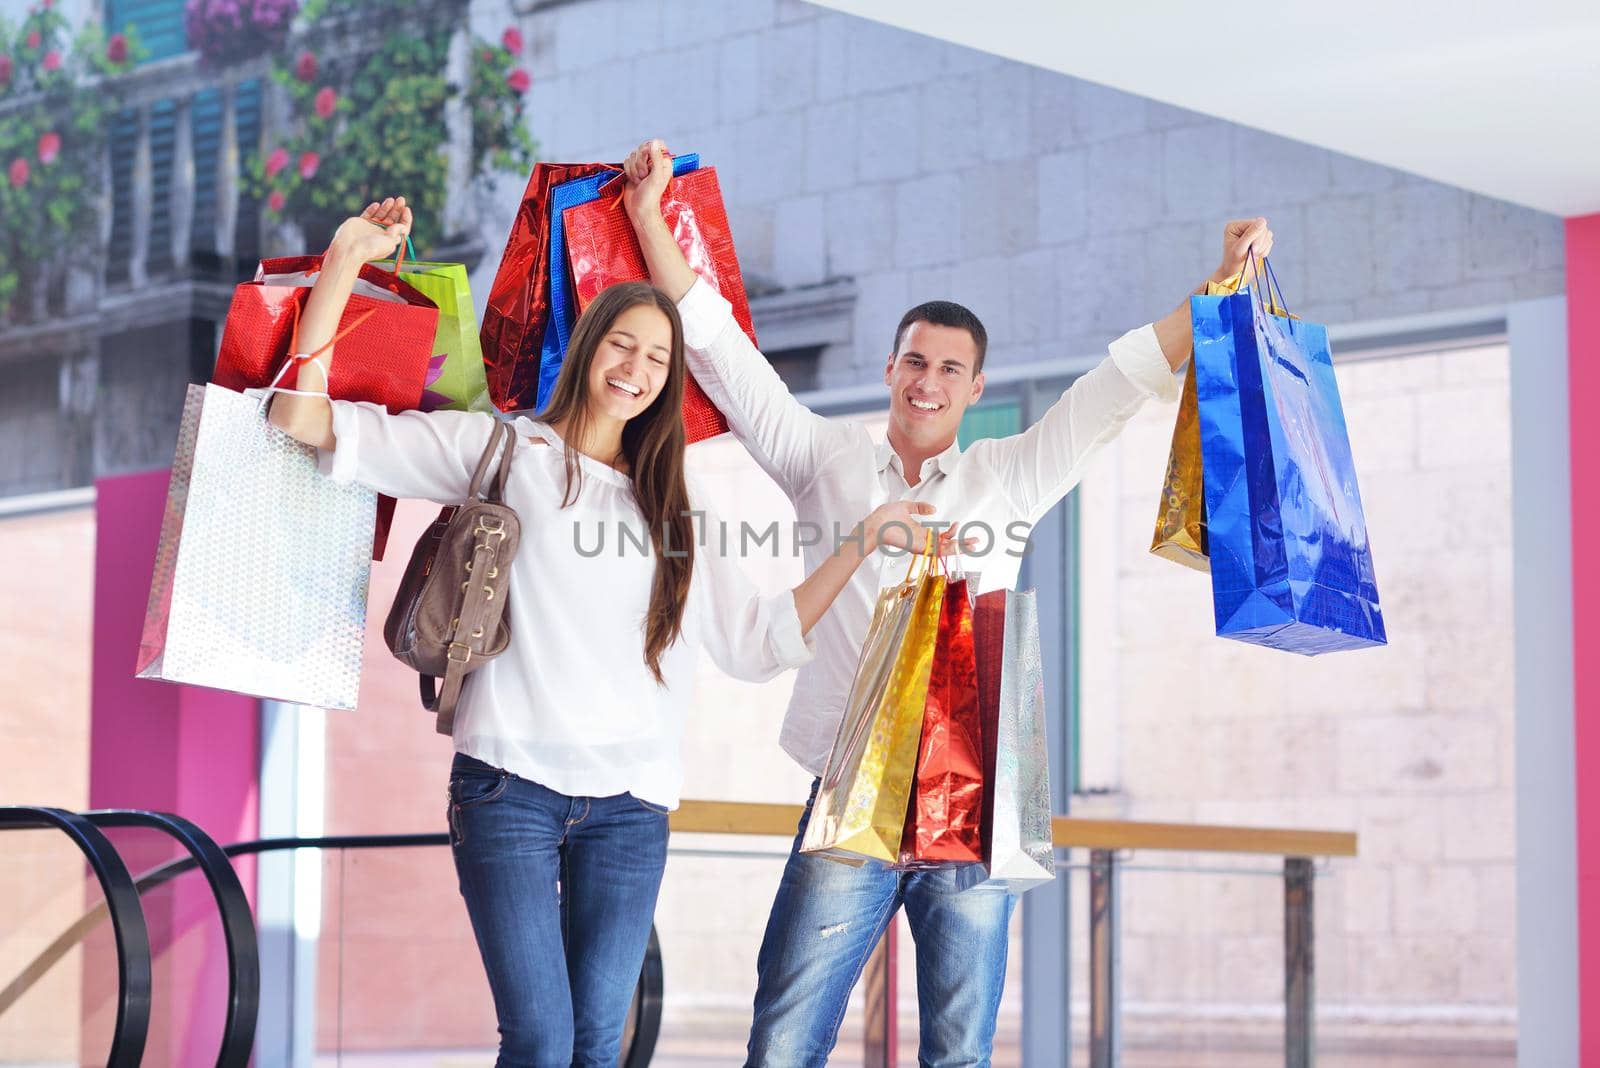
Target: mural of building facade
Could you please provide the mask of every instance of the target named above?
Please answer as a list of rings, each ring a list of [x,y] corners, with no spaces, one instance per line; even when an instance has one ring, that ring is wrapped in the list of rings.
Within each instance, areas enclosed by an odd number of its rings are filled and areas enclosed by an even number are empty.
[[[788,0],[445,0],[421,5],[344,0],[288,5],[64,2],[8,18],[0,37],[0,249],[0,499],[88,487],[94,478],[169,465],[184,384],[206,378],[230,290],[264,254],[314,249],[335,220],[372,197],[401,192],[419,204],[420,255],[467,262],[481,302],[532,159],[617,160],[646,136],[717,166],[762,340],[792,386],[822,398],[877,383],[899,314],[921,299],[954,298],[985,320],[993,370],[1092,356],[1121,331],[1166,313],[1213,265],[1222,220],[1263,213],[1279,236],[1273,262],[1293,311],[1338,328],[1450,314],[1564,290],[1559,219],[1113,90]],[[1080,493],[1082,812],[1115,816],[1359,829],[1364,857],[1334,868],[1321,904],[1322,1009],[1336,1030],[1393,1044],[1504,1053],[1515,1031],[1508,528],[1507,384],[1505,349],[1476,344],[1353,364],[1341,373],[1393,631],[1428,631],[1428,642],[1311,668],[1318,701],[1271,655],[1229,650],[1227,690],[1185,707],[1172,688],[1219,663],[1190,577],[1145,556],[1171,412],[1148,410],[1099,464]],[[1270,879],[1130,875],[1127,994],[1133,1027],[1192,1029],[1219,1017],[1241,1034],[1271,1023],[1279,920]],[[663,899],[674,1005],[736,1033],[776,869],[674,863]],[[691,742],[691,794],[793,801],[799,777],[771,743],[787,684],[757,689],[707,678],[705,716]],[[439,796],[445,757],[407,742],[377,753],[354,720],[330,730],[330,763],[369,773],[393,756],[416,797]],[[83,744],[88,688],[76,684],[42,749]],[[0,520],[0,545],[47,560],[35,519]],[[375,824],[383,812],[345,791],[346,830],[437,829]],[[265,27],[242,53],[222,20],[239,7],[261,12]],[[83,548],[93,515],[82,511],[50,520],[51,541]],[[705,903],[744,878],[749,901],[707,924]],[[1453,538],[1452,515],[1472,532],[1447,558],[1430,557],[1431,539]],[[51,625],[67,636],[86,632],[86,598]],[[379,1044],[387,1027],[376,1004],[351,1014]],[[402,952],[373,935],[368,975]],[[92,92],[48,100],[61,70]],[[1170,642],[1151,617],[1167,616],[1194,641]],[[51,120],[92,114],[79,141]],[[731,460],[725,479],[760,478]],[[1504,625],[1460,627],[1472,615]]]

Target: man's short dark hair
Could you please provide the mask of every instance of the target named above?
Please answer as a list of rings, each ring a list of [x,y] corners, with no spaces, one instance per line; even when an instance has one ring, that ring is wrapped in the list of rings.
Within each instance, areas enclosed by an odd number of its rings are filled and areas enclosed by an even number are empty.
[[[923,303],[907,311],[900,322],[895,335],[893,352],[897,355],[906,332],[914,323],[925,322],[935,325],[963,329],[972,337],[976,351],[976,363],[973,369],[974,376],[982,371],[987,345],[987,332],[978,317],[966,307],[950,301],[935,300]]]

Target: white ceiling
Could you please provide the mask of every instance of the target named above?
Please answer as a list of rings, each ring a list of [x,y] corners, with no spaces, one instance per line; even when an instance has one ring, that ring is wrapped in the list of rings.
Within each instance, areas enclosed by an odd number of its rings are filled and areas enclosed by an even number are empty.
[[[1296,0],[1261,3],[1208,4],[1191,0],[1139,0],[1126,4],[1061,0],[812,0],[822,5],[1320,146],[1547,212],[1568,216],[1600,211],[1600,3],[1595,0],[1531,0],[1519,5],[1471,0],[1350,0],[1336,5]]]

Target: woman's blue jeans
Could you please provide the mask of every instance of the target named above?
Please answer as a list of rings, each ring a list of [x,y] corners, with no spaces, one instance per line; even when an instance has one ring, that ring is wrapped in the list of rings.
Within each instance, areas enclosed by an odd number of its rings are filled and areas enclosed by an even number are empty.
[[[569,797],[459,753],[451,768],[448,811],[452,849],[460,886],[487,973],[499,1023],[499,1068],[613,1068],[618,1062],[622,1032],[643,961],[666,857],[669,821],[665,810],[625,794],[603,797]]]

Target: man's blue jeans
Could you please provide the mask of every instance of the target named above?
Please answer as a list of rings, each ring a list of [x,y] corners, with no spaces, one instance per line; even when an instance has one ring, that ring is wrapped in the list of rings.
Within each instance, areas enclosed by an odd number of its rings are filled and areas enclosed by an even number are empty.
[[[916,951],[920,1023],[919,1064],[927,1068],[988,1068],[1006,967],[1008,927],[1016,899],[1012,895],[980,891],[956,892],[951,871],[896,872],[875,861],[856,867],[798,852],[818,788],[813,784],[776,897],[758,958],[758,984],[746,1068],[822,1068],[834,1046],[853,986],[896,911],[904,904]]]
[[[606,797],[570,797],[458,753],[451,771],[449,814],[452,849],[460,885],[493,994],[501,1038],[498,1068],[613,1068],[618,1063],[621,1035],[641,969],[666,858],[669,822],[665,810],[624,794]]]

